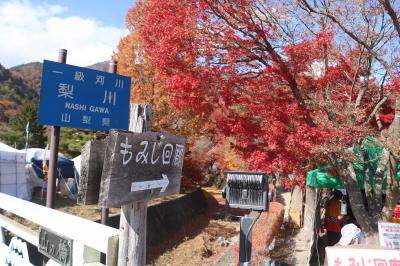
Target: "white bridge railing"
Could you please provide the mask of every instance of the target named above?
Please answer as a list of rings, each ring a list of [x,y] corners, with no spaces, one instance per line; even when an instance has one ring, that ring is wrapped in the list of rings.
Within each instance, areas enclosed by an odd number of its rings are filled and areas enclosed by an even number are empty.
[[[100,260],[101,253],[106,254],[106,266],[117,266],[118,246],[119,230],[91,221],[49,208],[2,193],[0,193],[0,210],[5,210],[32,222],[52,232],[57,235],[65,237],[73,241],[72,250],[72,265],[84,265],[88,266],[101,265]],[[4,238],[2,228],[6,229],[26,241],[36,246],[39,246],[39,232],[34,231],[23,225],[3,215],[0,215],[0,246],[4,246]]]

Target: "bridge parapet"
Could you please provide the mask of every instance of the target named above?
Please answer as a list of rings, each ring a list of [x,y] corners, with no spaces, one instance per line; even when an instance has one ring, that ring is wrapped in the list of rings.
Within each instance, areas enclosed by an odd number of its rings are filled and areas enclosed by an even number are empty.
[[[28,220],[57,235],[65,237],[73,241],[72,250],[72,265],[104,265],[100,263],[101,252],[106,254],[106,266],[117,266],[119,230],[88,220],[59,211],[52,209],[2,193],[0,193],[0,208]],[[34,231],[23,225],[0,214],[0,227],[12,232],[19,237],[27,241],[36,246],[39,246],[39,233]],[[0,242],[4,240],[1,230]]]

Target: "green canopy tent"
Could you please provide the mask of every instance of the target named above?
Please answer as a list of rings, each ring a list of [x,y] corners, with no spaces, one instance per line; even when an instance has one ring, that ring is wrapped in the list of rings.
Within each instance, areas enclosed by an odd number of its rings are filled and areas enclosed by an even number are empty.
[[[369,161],[369,169],[365,169],[367,173],[371,185],[373,188],[375,184],[374,175],[379,164],[381,159],[380,157],[382,152],[382,143],[375,138],[369,135],[370,136],[365,137],[361,145],[356,146],[354,149],[354,153],[359,156],[359,160],[353,163],[359,188],[364,189],[365,188],[364,175],[364,160]],[[307,174],[306,181],[307,186],[315,188],[326,188],[339,189],[344,188],[344,183],[340,178],[329,176],[329,171],[331,168],[331,166],[326,166],[321,169],[318,168],[308,172]],[[400,182],[400,162],[398,168],[397,178]],[[386,179],[385,178],[382,185],[383,189],[386,189],[387,185]]]
[[[323,169],[315,169],[311,171],[310,170],[307,174],[306,182],[307,186],[315,188],[324,188],[339,189],[344,188],[344,184],[342,180],[337,178],[328,176],[329,167],[327,167]]]

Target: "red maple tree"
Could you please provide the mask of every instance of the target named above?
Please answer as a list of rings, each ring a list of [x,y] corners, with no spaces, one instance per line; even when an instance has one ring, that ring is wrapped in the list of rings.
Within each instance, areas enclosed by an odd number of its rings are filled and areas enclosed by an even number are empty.
[[[145,4],[139,30],[145,50],[156,70],[159,79],[164,80],[168,91],[174,95],[174,104],[179,107],[189,108],[209,115],[209,122],[205,125],[214,131],[216,141],[226,147],[226,141],[230,139],[230,148],[247,161],[253,170],[276,171],[294,174],[296,182],[304,184],[305,173],[316,165],[346,161],[354,162],[354,156],[348,152],[367,134],[378,136],[381,127],[388,124],[393,108],[392,104],[398,92],[394,75],[390,84],[380,86],[375,76],[370,73],[373,63],[370,50],[368,54],[358,46],[350,46],[346,49],[337,44],[334,28],[320,27],[318,32],[308,33],[304,31],[294,37],[286,30],[263,1],[241,0],[232,1],[226,0],[167,0],[161,6],[158,0],[147,0]],[[383,108],[385,112],[380,120],[379,111]],[[349,177],[342,175],[343,180]]]
[[[363,124],[373,105],[367,98],[362,103],[362,108],[353,112],[351,101],[348,94],[352,83],[347,76],[354,76],[355,69],[351,66],[356,54],[344,55],[339,53],[332,44],[332,34],[326,32],[296,44],[289,44],[279,49],[273,48],[279,38],[274,31],[274,26],[262,25],[253,13],[254,9],[254,1],[226,1],[187,1],[166,1],[164,5],[159,5],[157,1],[147,1],[142,24],[141,35],[144,41],[146,50],[157,69],[160,77],[166,80],[167,89],[175,95],[174,101],[177,106],[191,108],[201,112],[208,112],[217,140],[222,141],[228,136],[233,136],[237,140],[234,144],[237,152],[250,161],[252,168],[269,171],[278,170],[289,173],[296,173],[304,178],[304,173],[327,148],[331,152],[336,152],[352,144],[370,129]],[[326,55],[332,63],[323,75],[313,72],[323,71],[323,60]],[[353,91],[353,102],[358,92],[359,86],[354,86]],[[329,100],[325,99],[324,92],[329,87]],[[329,54],[324,54],[324,47],[328,46]]]

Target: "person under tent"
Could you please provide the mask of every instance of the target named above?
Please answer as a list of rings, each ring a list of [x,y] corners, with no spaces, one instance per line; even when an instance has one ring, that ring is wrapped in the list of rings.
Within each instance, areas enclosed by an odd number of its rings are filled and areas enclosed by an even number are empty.
[[[324,227],[326,231],[327,241],[327,246],[333,246],[338,243],[341,237],[341,230],[343,225],[344,217],[341,213],[341,208],[342,204],[341,200],[343,195],[339,190],[334,190],[332,193],[330,198],[326,204],[325,210],[325,214]]]

